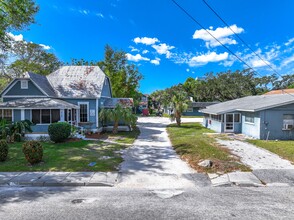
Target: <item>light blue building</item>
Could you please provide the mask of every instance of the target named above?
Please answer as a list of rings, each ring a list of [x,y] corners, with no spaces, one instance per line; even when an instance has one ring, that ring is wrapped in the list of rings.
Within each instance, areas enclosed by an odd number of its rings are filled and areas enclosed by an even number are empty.
[[[272,95],[250,96],[221,103],[209,106],[205,109],[199,110],[205,114],[205,118],[203,122],[204,126],[220,133],[240,133],[259,139],[265,139],[294,140],[294,94],[280,94],[278,95]]]
[[[34,123],[33,130],[36,133],[46,133],[50,124],[58,121],[67,122],[73,125],[80,126],[93,131],[101,131],[102,127],[98,114],[100,108],[104,107],[104,103],[109,103],[109,99],[118,103],[118,99],[112,99],[112,92],[109,78],[104,74],[98,66],[65,66],[47,76],[44,76],[32,73],[25,73],[22,78],[15,78],[0,94],[3,101],[0,105],[0,118],[4,118],[9,121],[29,120]]]
[[[188,108],[183,112],[182,113],[183,116],[201,116],[205,115],[199,110],[206,108],[206,107],[217,103],[219,102],[191,102],[188,104]]]

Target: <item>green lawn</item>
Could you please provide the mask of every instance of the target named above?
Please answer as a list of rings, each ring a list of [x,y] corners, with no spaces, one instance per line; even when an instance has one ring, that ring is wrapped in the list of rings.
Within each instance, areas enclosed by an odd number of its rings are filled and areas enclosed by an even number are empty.
[[[132,144],[138,136],[139,136],[140,132],[139,128],[135,128],[133,131],[129,132],[130,131],[122,132],[118,132],[117,134],[113,134],[109,132],[107,133],[106,133],[109,137],[116,138],[118,139],[114,140],[119,143],[128,144]]]
[[[182,118],[203,118],[203,116],[182,116]]]
[[[284,158],[293,162],[294,162],[294,141],[274,141],[256,140],[247,140],[248,142],[260,147],[268,150]]]
[[[224,172],[229,172],[235,170],[239,170],[246,171],[251,170],[244,165],[240,164],[238,160],[233,158],[228,150],[220,147],[216,143],[213,137],[208,136],[202,133],[214,133],[211,130],[204,128],[201,124],[197,123],[182,123],[181,127],[178,127],[174,124],[168,126],[167,130],[173,146],[177,153],[185,160],[195,169],[202,172],[215,172],[219,171]],[[212,168],[203,168],[198,165],[199,161],[203,160],[205,159],[210,159],[214,164]]]
[[[22,143],[17,143],[9,144],[9,151],[8,160],[4,162],[0,162],[0,171],[73,171],[115,171],[119,165],[123,160],[121,156],[117,151],[126,148],[122,145],[111,144],[95,141],[86,141],[82,140],[75,142],[69,142],[56,144],[43,142],[43,148],[44,152],[43,157],[43,162],[33,166],[28,165],[22,152]],[[96,166],[91,167],[87,165],[92,162],[96,162]],[[100,159],[104,156],[112,157],[109,159]]]

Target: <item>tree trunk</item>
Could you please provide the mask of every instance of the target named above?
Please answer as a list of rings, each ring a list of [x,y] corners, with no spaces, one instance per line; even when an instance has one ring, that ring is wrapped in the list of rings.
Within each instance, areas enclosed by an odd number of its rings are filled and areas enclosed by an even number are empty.
[[[117,134],[118,132],[118,121],[115,121],[114,123],[113,130],[113,134]]]
[[[181,115],[177,110],[175,114],[175,115],[177,126],[181,126]]]

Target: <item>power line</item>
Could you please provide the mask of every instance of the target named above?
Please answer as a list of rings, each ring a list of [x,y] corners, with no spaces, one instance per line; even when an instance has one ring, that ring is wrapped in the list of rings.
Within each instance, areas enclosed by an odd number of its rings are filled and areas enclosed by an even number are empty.
[[[240,41],[256,55],[261,61],[271,69],[273,70],[273,72],[280,76],[281,76],[269,63],[269,62],[264,59],[257,53],[242,39],[228,24],[212,7],[204,0],[202,0],[207,7],[224,23],[232,32]]]
[[[233,55],[240,61],[255,72],[261,77],[263,77],[259,72],[255,70],[245,61],[241,58],[225,45],[210,32],[199,22],[186,10],[174,0],[171,1],[179,8],[192,20],[197,24],[204,30],[214,39],[222,46]],[[291,94],[287,92],[284,93],[288,93],[287,94],[294,97],[294,95]],[[279,74],[278,74],[278,75],[282,76]]]

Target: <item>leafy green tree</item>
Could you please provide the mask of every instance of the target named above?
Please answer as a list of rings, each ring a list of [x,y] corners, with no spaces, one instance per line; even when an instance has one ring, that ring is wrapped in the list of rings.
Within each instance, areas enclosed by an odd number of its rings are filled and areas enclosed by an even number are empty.
[[[112,91],[113,97],[124,98],[133,98],[135,102],[140,100],[141,96],[139,90],[140,80],[143,80],[143,75],[139,71],[137,67],[133,64],[129,64],[125,52],[121,50],[116,50],[112,49],[109,45],[106,45],[105,48],[104,60],[98,62],[94,61],[87,61],[83,59],[78,60],[76,59],[72,59],[71,65],[86,65],[99,66],[103,71],[111,80]]]
[[[10,64],[8,68],[14,73],[14,75],[18,77],[25,72],[33,72],[37,74],[43,75],[47,75],[53,72],[59,68],[62,64],[56,56],[52,53],[47,52],[43,47],[37,44],[24,41],[19,41],[14,43],[13,51],[17,58],[14,62]]]
[[[10,47],[10,41],[12,40],[7,34],[7,32],[15,30],[21,30],[28,26],[30,24],[35,22],[34,16],[38,12],[39,8],[35,3],[33,0],[1,0],[0,3],[0,48],[3,52],[4,51]]]

